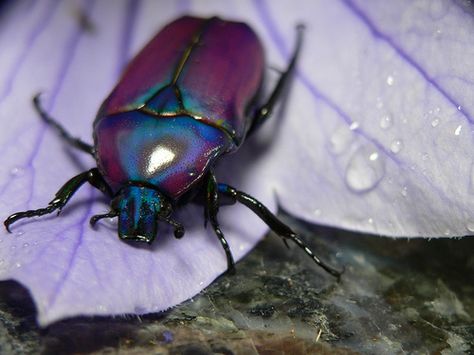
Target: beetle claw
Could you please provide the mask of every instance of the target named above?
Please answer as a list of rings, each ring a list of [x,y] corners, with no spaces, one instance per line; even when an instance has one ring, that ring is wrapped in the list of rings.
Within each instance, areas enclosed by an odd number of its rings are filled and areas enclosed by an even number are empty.
[[[91,227],[94,228],[95,228],[97,222],[101,219],[108,218],[112,218],[117,216],[117,212],[113,211],[110,211],[110,212],[103,214],[98,214],[91,217],[89,221]]]

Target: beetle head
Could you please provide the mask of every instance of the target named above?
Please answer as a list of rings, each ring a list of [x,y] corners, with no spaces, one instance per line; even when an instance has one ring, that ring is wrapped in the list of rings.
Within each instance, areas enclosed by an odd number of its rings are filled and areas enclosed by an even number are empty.
[[[155,239],[158,229],[158,220],[162,220],[169,221],[169,217],[172,211],[172,206],[165,196],[158,191],[149,187],[132,185],[122,188],[117,196],[112,202],[112,208],[117,211],[118,217],[118,232],[120,239],[151,243]]]

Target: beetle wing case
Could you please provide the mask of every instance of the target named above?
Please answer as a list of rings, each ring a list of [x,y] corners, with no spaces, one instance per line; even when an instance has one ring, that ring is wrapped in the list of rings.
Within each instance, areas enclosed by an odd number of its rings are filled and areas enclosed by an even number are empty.
[[[243,140],[251,123],[251,117],[246,116],[246,110],[258,93],[263,78],[264,54],[260,41],[255,33],[247,24],[222,20],[217,18],[204,19],[186,16],[174,21],[161,30],[128,65],[121,79],[109,96],[104,102],[95,122],[117,113],[138,110],[162,117],[180,114],[186,114],[208,124],[224,129],[238,146]],[[162,105],[165,97],[166,104]]]

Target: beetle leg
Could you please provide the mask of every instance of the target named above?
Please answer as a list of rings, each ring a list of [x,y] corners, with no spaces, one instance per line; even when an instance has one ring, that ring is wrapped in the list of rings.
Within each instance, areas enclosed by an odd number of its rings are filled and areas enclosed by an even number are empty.
[[[40,216],[51,213],[58,209],[58,214],[77,190],[86,182],[88,182],[95,187],[104,192],[110,191],[110,189],[103,179],[97,168],[93,168],[72,178],[63,185],[55,195],[54,199],[50,201],[47,207],[34,210],[29,210],[15,213],[9,216],[4,222],[6,228],[10,233],[10,225],[20,219],[25,218],[29,218],[35,216]]]
[[[179,239],[183,237],[185,233],[185,230],[182,224],[176,221],[171,219],[168,217],[158,217],[162,220],[166,222],[171,225],[174,229],[174,234],[175,238]]]
[[[96,223],[101,219],[108,218],[112,218],[117,216],[118,215],[117,211],[109,211],[109,212],[102,214],[93,215],[90,219],[89,222],[91,226],[91,227],[95,227]]]
[[[297,25],[297,39],[295,48],[292,56],[286,70],[282,73],[275,87],[269,97],[266,103],[261,106],[255,113],[255,115],[252,121],[253,123],[250,131],[254,131],[259,126],[272,114],[273,109],[275,105],[279,100],[287,85],[292,75],[295,68],[298,57],[302,46],[304,25]]]
[[[219,203],[218,186],[215,176],[212,172],[209,172],[208,176],[206,192],[206,205],[207,215],[212,226],[226,254],[228,267],[227,272],[232,274],[235,273],[235,263],[227,241],[223,233],[220,228],[217,218],[218,211],[219,207]]]
[[[55,120],[42,108],[40,100],[40,93],[33,97],[33,103],[36,110],[40,116],[46,123],[54,128],[57,132],[67,143],[80,150],[94,156],[94,150],[93,146],[82,141],[81,139],[73,137]]]
[[[219,184],[218,186],[219,192],[234,199],[235,202],[238,202],[246,206],[262,219],[272,230],[282,238],[291,240],[307,254],[313,261],[327,272],[339,279],[343,271],[339,271],[327,264],[311,251],[311,250],[300,237],[285,224],[281,221],[260,202],[251,196],[228,185],[224,184]]]

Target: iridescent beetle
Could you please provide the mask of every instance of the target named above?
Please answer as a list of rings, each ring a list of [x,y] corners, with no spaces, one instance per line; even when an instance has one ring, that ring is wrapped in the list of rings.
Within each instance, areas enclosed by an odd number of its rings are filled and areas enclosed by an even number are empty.
[[[291,229],[283,223],[256,199],[226,184],[217,183],[213,168],[219,158],[238,149],[249,133],[256,129],[270,114],[293,72],[302,42],[302,27],[298,27],[297,46],[286,70],[282,74],[267,101],[262,106],[257,103],[263,79],[264,59],[262,46],[254,31],[246,24],[221,20],[215,17],[207,19],[185,16],[174,21],[163,28],[130,63],[113,91],[103,103],[93,124],[94,146],[90,145],[72,136],[42,109],[37,95],[34,99],[34,105],[42,119],[56,130],[63,139],[74,147],[92,155],[97,160],[97,167],[77,175],[64,184],[47,207],[12,214],[4,222],[6,228],[21,218],[44,215],[63,208],[80,186],[88,182],[112,199],[109,213],[93,216],[90,220],[92,227],[99,219],[118,216],[118,234],[120,239],[151,243],[156,237],[159,220],[173,225],[175,238],[184,236],[184,227],[170,217],[175,207],[194,199],[203,201],[206,221],[210,222],[226,254],[229,271],[234,271],[234,262],[230,249],[218,222],[219,197],[225,196],[231,203],[240,202],[252,210],[274,231],[283,238],[286,245],[288,239],[294,242],[319,265],[332,275],[339,277],[340,273],[319,259]]]

